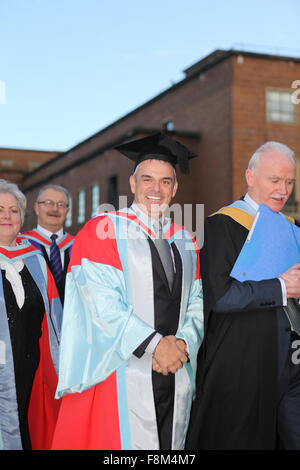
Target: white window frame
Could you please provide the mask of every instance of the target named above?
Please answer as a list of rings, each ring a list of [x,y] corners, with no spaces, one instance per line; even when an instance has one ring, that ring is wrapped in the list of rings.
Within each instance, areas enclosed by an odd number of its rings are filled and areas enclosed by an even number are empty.
[[[292,94],[290,90],[282,89],[278,89],[266,88],[266,118],[267,122],[271,123],[290,124],[296,124],[296,109],[295,105],[292,101]]]
[[[78,193],[78,213],[77,222],[80,224],[85,222],[86,202],[86,195],[85,190],[79,190]]]
[[[65,224],[66,227],[71,227],[73,222],[72,221],[72,196],[70,196],[69,199],[69,210],[66,217]]]
[[[97,214],[100,203],[100,188],[99,184],[96,183],[91,186],[91,217],[93,217]]]

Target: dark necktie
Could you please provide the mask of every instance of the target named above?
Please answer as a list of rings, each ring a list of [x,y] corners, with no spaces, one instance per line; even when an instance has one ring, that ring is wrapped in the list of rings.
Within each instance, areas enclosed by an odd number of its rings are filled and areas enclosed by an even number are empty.
[[[56,243],[57,234],[54,234],[50,237],[52,241],[50,248],[50,264],[52,273],[54,278],[57,285],[61,282],[63,276],[62,267],[61,257],[59,248]]]
[[[170,290],[172,289],[174,274],[174,270],[172,257],[171,252],[171,248],[168,242],[163,236],[162,229],[162,225],[160,221],[155,221],[155,223],[153,224],[156,236],[154,243],[160,256],[166,275],[168,282]]]

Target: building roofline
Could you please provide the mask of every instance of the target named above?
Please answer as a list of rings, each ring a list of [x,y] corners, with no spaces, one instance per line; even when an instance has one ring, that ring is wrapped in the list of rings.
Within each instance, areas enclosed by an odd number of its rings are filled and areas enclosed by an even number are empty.
[[[248,57],[264,59],[272,60],[285,61],[292,61],[300,63],[300,57],[295,57],[263,53],[249,51],[238,49],[228,49],[230,50],[217,49],[199,61],[195,63],[183,71],[187,77],[193,77],[202,73],[206,70],[212,67],[231,56],[235,56],[242,55]]]
[[[251,57],[255,57],[265,59],[276,60],[285,61],[289,61],[300,62],[300,57],[291,56],[287,55],[273,54],[263,53],[251,51],[247,51],[240,49],[230,49],[229,52],[233,55],[243,55]]]
[[[61,152],[52,159],[50,161],[46,162],[37,169],[33,171],[36,172],[55,161],[60,159],[69,153],[81,147],[94,138],[104,133],[120,123],[137,112],[141,110],[152,103],[158,100],[163,96],[168,93],[172,92],[176,89],[184,84],[188,81],[194,78],[194,74],[193,76],[188,76],[164,90],[146,102],[140,105],[129,112],[112,123],[103,128],[97,132],[91,135],[66,151]],[[228,51],[222,51],[220,50],[223,54],[221,59],[217,61],[216,60],[210,63],[210,67],[214,65],[218,62],[225,59],[230,55]],[[204,58],[200,63],[201,62],[206,59]],[[214,54],[213,52],[210,56]]]
[[[114,147],[125,141],[135,137],[136,135],[143,134],[149,135],[157,132],[161,132],[161,129],[151,128],[135,127],[124,134],[101,146],[77,160],[45,177],[38,182],[24,188],[25,193],[40,186],[41,184],[45,184],[49,181],[74,168],[83,164],[92,159],[97,157],[106,152],[114,149]],[[188,131],[184,130],[175,130],[171,131],[165,131],[165,133],[171,136],[177,136],[179,137],[199,140],[201,136],[199,132]],[[31,172],[26,174],[22,179],[22,183],[26,185],[26,180],[36,173],[50,164],[54,159],[50,160],[41,165],[36,169]]]
[[[131,111],[97,132],[91,135],[66,151],[61,152],[53,158],[44,163],[27,175],[25,179],[36,173],[72,152],[84,145],[91,140],[100,135],[103,134],[129,117],[151,104],[160,99],[165,95],[172,92],[197,76],[232,56],[243,55],[243,56],[274,60],[300,62],[300,58],[294,57],[248,51],[236,49],[222,50],[224,49],[217,49],[183,71],[187,75],[183,79],[171,86],[141,105],[135,108]],[[82,159],[78,159],[74,164],[70,164],[66,168],[74,167],[82,163]],[[127,136],[134,131],[130,131],[125,135]],[[61,173],[61,170],[53,174]],[[117,141],[113,144],[117,146]],[[178,134],[179,131],[174,131]],[[95,152],[99,153],[98,150]]]
[[[14,151],[21,152],[40,153],[61,153],[61,151],[57,150],[50,150],[32,149],[24,148],[6,147],[0,147],[0,151]]]

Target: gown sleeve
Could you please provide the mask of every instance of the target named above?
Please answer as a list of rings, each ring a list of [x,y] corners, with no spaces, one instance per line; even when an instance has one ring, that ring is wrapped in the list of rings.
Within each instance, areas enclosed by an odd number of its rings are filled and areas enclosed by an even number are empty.
[[[230,277],[230,273],[247,236],[248,231],[239,224],[228,217],[223,215],[216,215],[206,219],[205,224],[204,241],[204,245],[201,251],[201,267],[203,270],[203,275],[205,320],[205,326],[207,323],[208,317],[211,311],[218,313],[225,313],[282,306],[282,296],[281,285],[279,279],[270,279],[256,282],[252,281],[240,282]]]
[[[154,329],[134,314],[132,306],[127,302],[126,286],[114,231],[114,224],[108,216],[101,216],[88,222],[75,239],[66,281],[65,299],[60,350],[59,381],[56,394],[57,398],[69,393],[81,392],[105,380],[119,367],[126,362],[140,344],[153,333]],[[107,237],[100,237],[97,231],[97,226],[99,222],[107,224]]]

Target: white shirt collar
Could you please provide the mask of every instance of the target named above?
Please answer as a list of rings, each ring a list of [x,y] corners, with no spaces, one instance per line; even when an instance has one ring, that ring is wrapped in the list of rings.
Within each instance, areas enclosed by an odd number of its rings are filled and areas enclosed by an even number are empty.
[[[37,230],[41,232],[41,233],[45,235],[49,238],[50,238],[53,233],[56,233],[58,237],[57,236],[57,240],[61,238],[62,238],[63,234],[64,234],[63,229],[62,227],[59,231],[55,232],[48,231],[48,230],[42,227],[38,224],[37,226]]]
[[[249,196],[248,191],[244,197],[244,199],[253,209],[254,207],[255,211],[257,211],[259,206],[259,205]]]
[[[154,223],[158,220],[153,218],[152,218],[149,216],[139,208],[138,204],[134,201],[131,206],[131,208],[142,221],[148,226],[150,225],[152,228]],[[162,227],[165,223],[166,222],[164,216],[162,216],[159,220],[161,221],[162,225]]]

